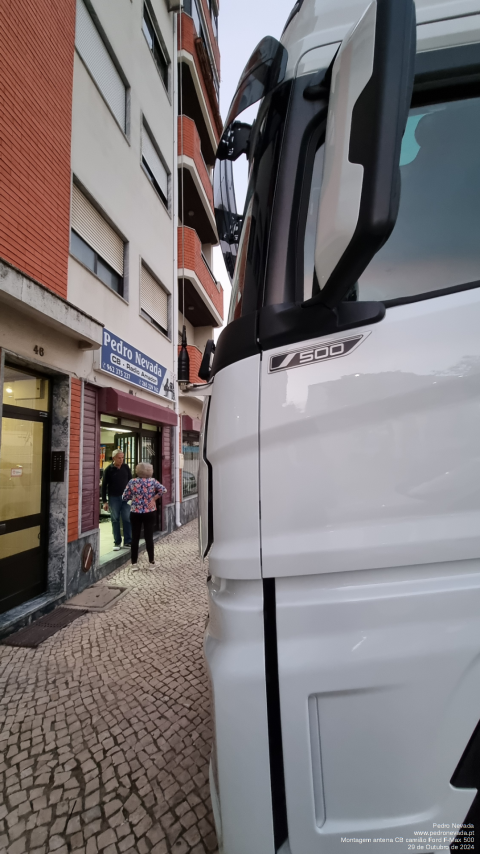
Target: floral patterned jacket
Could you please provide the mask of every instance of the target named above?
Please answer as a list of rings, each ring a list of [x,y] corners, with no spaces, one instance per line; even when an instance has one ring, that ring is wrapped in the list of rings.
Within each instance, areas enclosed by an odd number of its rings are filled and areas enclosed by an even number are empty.
[[[154,478],[144,478],[138,477],[130,480],[123,493],[123,500],[127,501],[131,500],[131,513],[146,513],[151,512],[150,506],[152,501],[156,496],[167,492],[166,488]]]

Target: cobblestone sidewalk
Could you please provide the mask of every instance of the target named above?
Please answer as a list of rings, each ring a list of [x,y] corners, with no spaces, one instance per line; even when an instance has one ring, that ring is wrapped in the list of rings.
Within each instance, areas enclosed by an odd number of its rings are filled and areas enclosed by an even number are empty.
[[[217,848],[208,789],[208,764],[211,739],[208,686],[201,648],[207,608],[205,574],[197,555],[197,524],[193,522],[161,541],[155,551],[161,568],[134,573],[125,566],[102,582],[129,587],[129,593],[110,611],[85,615],[34,650],[0,646],[0,788],[4,795],[0,811],[0,852],[10,854],[69,854],[148,854],[211,854]]]

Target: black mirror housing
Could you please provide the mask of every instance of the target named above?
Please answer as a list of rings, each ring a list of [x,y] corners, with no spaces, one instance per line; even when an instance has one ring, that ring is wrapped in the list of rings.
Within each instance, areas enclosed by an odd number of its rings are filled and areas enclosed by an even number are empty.
[[[244,153],[248,158],[249,144],[252,125],[236,121],[227,127],[223,134],[217,149],[216,158],[219,160],[230,160],[235,161]]]
[[[198,375],[201,380],[208,381],[210,378],[211,368],[215,351],[215,344],[213,339],[208,339],[206,343],[204,353],[198,374]]]
[[[333,309],[349,293],[367,266],[389,237],[397,219],[400,197],[400,149],[408,115],[413,87],[416,40],[415,6],[413,0],[376,0],[368,8],[350,35],[344,40],[333,64],[329,111],[327,122],[324,175],[321,192],[315,252],[315,267],[321,291],[304,305],[321,302]]]

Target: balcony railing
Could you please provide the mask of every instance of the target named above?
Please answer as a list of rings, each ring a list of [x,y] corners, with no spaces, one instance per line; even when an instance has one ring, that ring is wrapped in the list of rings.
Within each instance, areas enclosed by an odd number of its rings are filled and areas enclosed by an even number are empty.
[[[200,139],[195,123],[192,119],[186,116],[178,116],[178,151],[179,157],[182,153],[194,161],[196,168],[212,209],[213,211],[213,189],[209,173],[202,154]]]
[[[184,275],[188,278],[188,272],[192,271],[219,314],[223,319],[223,289],[218,283],[204,257],[202,251],[202,246],[199,238],[194,229],[184,226],[180,226],[178,230],[178,267],[180,271],[184,270]]]

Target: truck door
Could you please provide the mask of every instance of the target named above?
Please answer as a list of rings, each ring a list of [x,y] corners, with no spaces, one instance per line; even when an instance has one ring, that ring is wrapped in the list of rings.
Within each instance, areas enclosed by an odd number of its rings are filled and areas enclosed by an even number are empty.
[[[480,44],[418,53],[414,93],[401,150],[401,199],[396,228],[337,310],[338,327],[316,332],[306,309],[292,311],[282,327],[270,334],[281,307],[261,311],[260,478],[262,571],[267,589],[272,590],[278,661],[267,678],[278,680],[286,811],[290,854],[331,854],[345,851],[345,842],[386,842],[389,850],[405,852],[419,830],[432,843],[449,845],[470,810],[480,780],[459,777],[459,763],[480,718],[480,94],[478,72]],[[299,207],[297,284],[307,301],[319,293],[314,258],[325,137],[319,135],[310,152],[306,144]],[[447,824],[445,840],[435,827]]]

